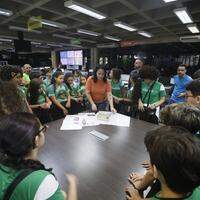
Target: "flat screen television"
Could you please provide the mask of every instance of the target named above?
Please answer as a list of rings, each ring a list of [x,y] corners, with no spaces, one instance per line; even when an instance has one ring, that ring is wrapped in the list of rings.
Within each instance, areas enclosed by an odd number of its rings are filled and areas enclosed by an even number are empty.
[[[14,40],[15,51],[16,53],[25,52],[31,52],[31,42],[30,41],[20,40]]]
[[[81,50],[77,50],[73,51],[61,51],[60,54],[60,61],[62,65],[73,65],[71,66],[75,65],[73,66],[83,65],[83,51]]]

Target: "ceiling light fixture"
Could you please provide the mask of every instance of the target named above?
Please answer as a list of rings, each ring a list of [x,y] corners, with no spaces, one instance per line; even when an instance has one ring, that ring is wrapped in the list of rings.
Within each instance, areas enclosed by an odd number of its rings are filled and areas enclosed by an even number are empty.
[[[107,39],[109,40],[118,41],[119,41],[122,39],[111,36],[107,35],[103,37]]]
[[[179,8],[174,10],[174,12],[177,16],[182,22],[183,24],[192,23],[193,23],[193,22],[192,18],[188,12],[186,7],[182,7],[184,8]]]
[[[59,43],[63,46],[66,47],[77,47],[82,48],[84,46],[72,44],[66,43]]]
[[[43,32],[36,30],[28,30],[27,28],[14,26],[9,26],[10,31],[11,30],[14,30],[26,32],[30,32],[38,34],[41,34]]]
[[[58,34],[54,34],[51,36],[64,39],[74,39],[74,37],[67,36]]]
[[[77,39],[74,37],[61,35],[59,34],[54,34],[51,36],[64,39],[69,39],[67,40],[73,39]],[[79,37],[80,41],[91,43],[97,43],[95,41],[84,39],[81,38],[81,40]]]
[[[138,35],[139,34],[146,37],[150,38],[154,36],[153,35],[147,32],[143,31],[138,31]]]
[[[178,0],[162,0],[166,3],[177,1]]]
[[[61,23],[48,20],[44,19],[43,18],[41,23],[44,25],[46,25],[54,27],[63,29],[67,28],[67,25]]]
[[[134,27],[122,22],[119,21],[117,22],[112,23],[115,24],[113,25],[118,27],[132,32],[132,31],[136,31],[137,29]]]
[[[45,25],[57,28],[66,29],[67,27],[67,25],[57,22],[52,21],[50,20],[42,19],[41,22],[44,26]],[[40,20],[35,17],[32,17],[31,20],[40,21]]]
[[[95,32],[82,29],[78,29],[77,32],[80,33],[93,36],[97,36],[95,37],[102,35],[99,33]]]
[[[81,4],[71,0],[70,1],[66,1],[64,4],[65,7],[72,9],[76,11],[92,17],[100,20],[103,19],[105,19],[107,16],[104,14],[94,9],[87,6]]]
[[[192,33],[199,33],[200,32],[196,24],[188,24],[187,27]]]
[[[14,40],[4,38],[0,38],[0,41],[5,42],[12,42]]]
[[[12,11],[0,8],[0,15],[9,16],[13,15],[13,12]]]
[[[32,41],[31,44],[36,45],[41,45],[41,43],[40,42],[36,42]]]
[[[48,46],[57,47],[64,47],[62,45],[58,44],[51,43],[47,43]]]

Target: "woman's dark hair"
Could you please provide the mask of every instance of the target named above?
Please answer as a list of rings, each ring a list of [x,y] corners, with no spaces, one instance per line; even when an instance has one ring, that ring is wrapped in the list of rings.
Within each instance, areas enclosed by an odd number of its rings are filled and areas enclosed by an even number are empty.
[[[200,96],[200,78],[195,80],[194,80],[186,86],[186,90],[191,92],[194,97],[199,96]]]
[[[57,70],[59,71],[54,72],[52,76],[51,83],[52,85],[53,83],[54,90],[55,92],[56,88],[56,80],[55,79],[64,74],[62,73],[64,72]]]
[[[157,68],[156,70],[156,68],[152,66],[147,66],[147,65],[143,67],[142,67],[139,72],[140,78],[143,79],[157,80],[158,76],[159,78],[159,72]]]
[[[42,76],[42,72],[40,71],[32,71],[29,76],[30,78],[30,80],[37,78],[40,78]]]
[[[194,189],[200,185],[200,141],[191,135],[185,128],[179,127],[164,126],[158,129],[148,132],[145,138],[145,144],[150,156],[151,164],[156,166],[156,167],[161,173],[164,177],[166,183],[169,188],[173,191],[177,193],[185,195],[189,193],[193,192]]]
[[[20,74],[22,78],[23,74],[23,72],[21,68],[17,66],[14,66],[9,65],[2,67],[0,70],[0,80],[5,81],[10,81],[14,78],[13,76],[13,72],[15,75]]]
[[[68,78],[73,77],[74,79],[74,77],[73,73],[69,72],[70,73],[66,73],[64,77],[64,82],[67,86],[70,91],[72,90],[72,89],[69,83],[68,82]]]
[[[43,165],[38,161],[31,160],[27,160],[25,159],[29,154],[35,147],[35,138],[40,132],[40,124],[38,118],[36,117],[32,114],[28,113],[12,113],[14,114],[7,115],[1,118],[0,129],[0,149],[3,156],[0,162],[4,165],[15,169],[19,170],[27,168],[40,169],[45,169]]]
[[[1,116],[12,113],[17,112],[19,112],[23,110],[24,106],[24,101],[22,97],[20,94],[19,90],[16,85],[12,82],[8,81],[1,81],[0,79],[0,116]]]
[[[120,81],[121,77],[121,70],[117,68],[115,68],[111,69],[111,70],[113,74],[113,79],[117,81],[118,83]]]
[[[161,122],[165,124],[165,125],[176,126],[180,126],[185,128],[193,134],[196,134],[200,129],[200,109],[190,104],[185,103],[181,103],[179,104],[172,104],[168,106],[161,110],[160,117]]]
[[[100,67],[95,68],[93,75],[94,82],[97,82],[98,78],[97,79],[97,74],[98,70],[101,70],[99,69],[103,70],[105,75],[104,74],[103,82],[107,83],[105,82],[107,82],[106,71],[104,67],[100,66]]]
[[[29,95],[30,95],[29,99],[29,103],[32,105],[33,105],[37,104],[40,93],[39,90],[41,87],[42,81],[40,79],[36,78],[34,79],[32,79],[29,86]]]

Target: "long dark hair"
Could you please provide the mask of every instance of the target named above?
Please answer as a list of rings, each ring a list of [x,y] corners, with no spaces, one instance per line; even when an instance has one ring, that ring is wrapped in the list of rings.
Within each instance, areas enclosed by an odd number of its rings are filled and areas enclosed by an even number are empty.
[[[18,112],[23,111],[25,105],[24,104],[23,98],[21,96],[19,90],[16,85],[12,82],[8,81],[1,81],[0,79],[0,116],[1,116],[15,112]]]
[[[74,77],[73,73],[69,72],[70,73],[66,73],[64,77],[64,82],[67,86],[70,91],[72,90],[72,89],[69,83],[68,84],[68,79],[69,77],[73,77],[74,79]]]
[[[40,79],[36,78],[34,79],[32,79],[29,86],[29,96],[30,94],[29,101],[31,105],[33,105],[37,104],[38,99],[40,94],[39,90],[41,87],[42,81]]]
[[[94,82],[97,82],[98,78],[97,77],[97,71],[101,69],[103,70],[105,75],[104,74],[103,82],[107,83],[105,82],[107,82],[106,71],[104,67],[102,66],[95,68],[93,76]]]
[[[28,155],[35,147],[35,138],[40,132],[40,123],[37,117],[36,118],[33,114],[27,113],[12,113],[14,114],[7,115],[1,118],[0,129],[0,150],[3,155],[0,161],[0,163],[6,166],[13,168],[17,170],[25,169],[29,168],[34,169],[45,169],[44,165],[42,164],[38,161],[28,159],[28,160],[25,159]]]
[[[60,70],[56,71],[57,72],[53,73],[51,81],[51,84],[53,84],[54,89],[54,93],[56,89],[56,80],[55,79],[62,75],[63,75],[62,71],[58,71]]]

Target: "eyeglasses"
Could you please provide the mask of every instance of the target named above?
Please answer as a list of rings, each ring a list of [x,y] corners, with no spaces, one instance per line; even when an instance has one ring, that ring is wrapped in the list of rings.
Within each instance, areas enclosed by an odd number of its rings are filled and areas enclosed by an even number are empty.
[[[48,127],[49,126],[46,125],[42,126],[42,127],[38,132],[39,135],[42,131],[44,134],[47,130]]]

